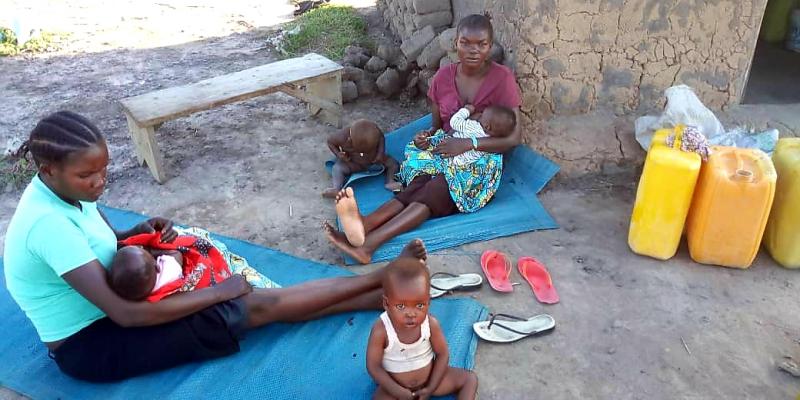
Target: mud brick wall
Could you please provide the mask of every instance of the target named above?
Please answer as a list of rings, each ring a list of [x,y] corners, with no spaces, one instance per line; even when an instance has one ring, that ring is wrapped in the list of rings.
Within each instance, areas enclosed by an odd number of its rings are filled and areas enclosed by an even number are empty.
[[[505,63],[515,69],[524,96],[525,114],[531,118],[585,113],[597,109],[607,109],[619,114],[647,112],[661,106],[663,89],[681,83],[692,86],[706,104],[715,108],[737,103],[743,92],[765,6],[765,0],[451,0],[452,25],[467,14],[487,12],[492,18],[498,42],[505,48]],[[404,39],[419,28],[413,24],[413,0],[379,0],[387,5],[385,14],[394,31]]]
[[[526,112],[529,116],[584,113],[600,107],[608,107],[618,114],[649,111],[661,105],[663,89],[681,82],[692,87],[706,104],[715,108],[737,103],[742,95],[751,61],[766,0],[724,0],[708,1],[680,0],[526,0],[522,19],[513,25],[520,40],[516,53],[516,71],[525,98]]]

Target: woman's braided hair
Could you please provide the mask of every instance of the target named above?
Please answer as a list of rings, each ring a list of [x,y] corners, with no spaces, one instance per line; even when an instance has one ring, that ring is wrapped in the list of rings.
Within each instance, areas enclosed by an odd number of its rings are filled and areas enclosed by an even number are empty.
[[[78,114],[70,111],[58,111],[42,119],[30,133],[29,137],[15,154],[19,157],[25,157],[29,152],[38,166],[44,163],[60,163],[71,153],[86,149],[102,141],[103,137],[98,128],[85,118]]]
[[[473,14],[462,18],[457,25],[457,34],[461,34],[463,30],[470,30],[485,31],[489,33],[490,42],[493,41],[493,28],[489,15]]]

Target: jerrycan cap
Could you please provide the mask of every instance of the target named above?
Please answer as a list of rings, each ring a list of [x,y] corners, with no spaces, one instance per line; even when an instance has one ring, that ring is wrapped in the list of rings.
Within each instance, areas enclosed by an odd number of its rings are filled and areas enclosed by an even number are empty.
[[[740,182],[752,182],[754,178],[754,176],[753,172],[745,169],[737,169],[731,178],[732,180]]]

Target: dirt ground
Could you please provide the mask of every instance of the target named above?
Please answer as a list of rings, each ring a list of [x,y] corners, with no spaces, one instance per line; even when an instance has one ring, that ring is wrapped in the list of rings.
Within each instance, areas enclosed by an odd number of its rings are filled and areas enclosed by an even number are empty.
[[[170,121],[158,130],[158,140],[172,179],[159,186],[145,169],[137,166],[117,99],[261,65],[277,59],[266,41],[291,8],[269,2],[228,1],[224,3],[204,1],[157,3],[122,2],[112,10],[100,7],[100,2],[82,2],[80,7],[58,2],[11,3],[15,6],[60,18],[56,21],[73,32],[64,50],[34,57],[0,58],[0,142],[13,149],[43,115],[66,108],[89,116],[107,136],[112,155],[109,184],[102,203],[151,215],[160,215],[324,263],[341,264],[341,257],[327,245],[319,227],[323,220],[334,218],[333,206],[318,195],[330,180],[320,165],[330,156],[322,141],[334,129],[306,116],[302,103],[286,95],[271,95]],[[517,257],[532,254],[548,265],[562,301],[554,306],[539,305],[526,285],[516,286],[513,294],[502,295],[486,287],[473,296],[494,311],[527,316],[545,312],[555,317],[558,329],[550,335],[503,346],[481,343],[478,349],[476,369],[480,379],[480,399],[576,398],[605,399],[743,398],[788,399],[800,392],[800,381],[775,368],[785,355],[800,358],[800,306],[795,297],[800,283],[795,272],[778,267],[763,253],[751,269],[742,271],[692,264],[685,249],[667,263],[632,255],[626,244],[628,220],[638,174],[630,169],[613,176],[595,175],[557,181],[540,198],[563,228],[463,246],[430,256],[432,271],[477,272],[480,252],[491,247]],[[424,104],[370,98],[345,106],[346,121],[368,116],[389,131],[425,113]],[[0,195],[0,233],[4,231],[21,193],[9,189]],[[2,389],[0,399],[18,398],[12,391]],[[194,21],[189,27],[172,23],[187,17]],[[369,6],[363,10],[373,24],[378,23]],[[359,273],[375,266],[351,268]],[[370,6],[370,0],[355,5]]]

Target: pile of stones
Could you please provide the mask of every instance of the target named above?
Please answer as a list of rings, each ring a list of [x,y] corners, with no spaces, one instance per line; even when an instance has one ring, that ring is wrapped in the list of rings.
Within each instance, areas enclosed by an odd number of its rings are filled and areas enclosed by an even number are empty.
[[[382,11],[387,25],[400,39],[394,42],[385,42],[378,45],[374,54],[362,47],[348,46],[341,64],[345,66],[342,85],[343,102],[350,102],[360,97],[376,95],[391,97],[402,93],[410,98],[426,95],[431,81],[437,70],[458,61],[457,51],[455,45],[456,29],[449,26],[453,23],[450,0],[379,0],[378,5]],[[491,58],[499,63],[503,61],[503,48],[495,43],[492,48]]]

